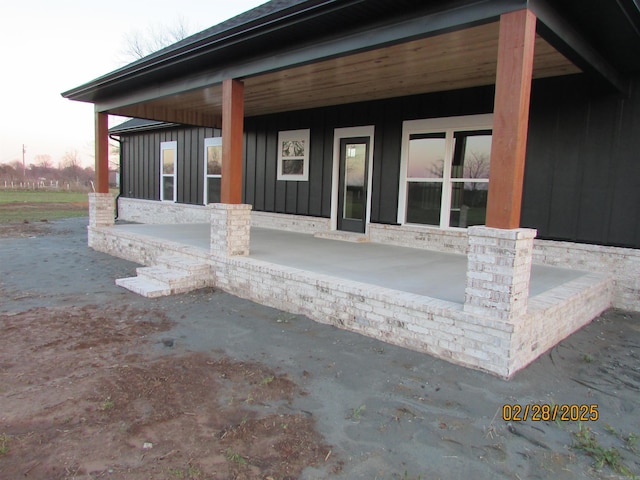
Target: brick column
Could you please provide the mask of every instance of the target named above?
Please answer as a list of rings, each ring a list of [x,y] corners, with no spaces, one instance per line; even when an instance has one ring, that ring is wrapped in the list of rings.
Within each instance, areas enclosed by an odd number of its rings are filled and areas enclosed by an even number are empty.
[[[533,248],[533,240],[538,232],[533,229],[500,229],[481,226],[473,226],[468,229],[469,245],[464,310],[469,313],[511,321],[525,314],[527,309]]]
[[[115,203],[114,196],[110,193],[89,193],[89,225],[93,227],[102,227],[114,225],[115,213]]]
[[[251,205],[243,204],[210,204],[211,214],[211,254],[215,256],[245,256],[249,255],[250,245]]]

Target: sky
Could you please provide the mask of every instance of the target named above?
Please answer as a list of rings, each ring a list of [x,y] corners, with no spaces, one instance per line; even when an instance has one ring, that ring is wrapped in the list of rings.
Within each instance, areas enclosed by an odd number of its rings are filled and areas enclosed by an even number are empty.
[[[137,30],[143,32],[160,25],[175,26],[180,18],[195,33],[257,6],[266,0],[106,0],[23,0],[4,3],[0,11],[0,120],[0,164],[22,159],[24,144],[26,165],[37,162],[36,155],[49,155],[56,167],[66,152],[77,151],[83,166],[93,165],[94,126],[93,105],[61,98],[61,92],[69,90],[110,72],[132,61],[122,53],[125,48],[127,35]],[[116,116],[110,122],[111,126],[124,120]]]

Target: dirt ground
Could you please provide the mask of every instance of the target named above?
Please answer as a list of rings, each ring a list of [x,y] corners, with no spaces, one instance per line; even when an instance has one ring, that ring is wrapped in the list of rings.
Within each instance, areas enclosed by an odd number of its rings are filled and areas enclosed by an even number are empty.
[[[136,265],[86,248],[86,217],[39,224],[16,224],[0,229],[0,242],[0,479],[318,479],[322,478],[411,479],[633,478],[640,473],[640,315],[612,309],[550,351],[508,382],[416,353],[249,302],[212,289],[155,300],[144,299],[113,285],[114,279],[134,275]],[[503,419],[503,405],[597,405],[598,420],[510,421]]]
[[[157,478],[297,478],[304,467],[324,462],[331,450],[315,431],[312,418],[306,414],[293,412],[288,408],[294,396],[304,394],[287,377],[258,364],[231,361],[227,357],[195,353],[166,357],[150,354],[148,336],[169,330],[171,323],[162,313],[119,307],[86,306],[81,308],[37,308],[2,318],[3,423],[10,425],[5,431],[7,453],[1,460],[3,478],[100,478],[106,475],[122,478],[148,479]],[[155,313],[152,320],[147,319],[149,313]],[[173,340],[164,340],[168,347]]]
[[[17,203],[0,203],[0,238],[4,238],[15,235],[23,237],[28,236],[34,233],[43,233],[42,224],[53,220],[57,220],[62,218],[83,216],[88,208],[88,202],[28,202],[24,201]]]
[[[44,235],[50,231],[47,225],[48,220],[35,223],[30,222],[16,223],[0,223],[0,238],[9,238],[14,237],[25,238],[40,235],[40,236]]]

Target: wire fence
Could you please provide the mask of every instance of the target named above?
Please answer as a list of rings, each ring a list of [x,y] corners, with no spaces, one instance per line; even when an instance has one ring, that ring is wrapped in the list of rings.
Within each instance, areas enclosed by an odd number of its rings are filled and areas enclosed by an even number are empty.
[[[7,190],[33,190],[56,191],[75,191],[86,192],[91,191],[91,185],[86,185],[80,182],[72,182],[55,180],[49,181],[16,181],[4,180],[0,182],[0,189]]]

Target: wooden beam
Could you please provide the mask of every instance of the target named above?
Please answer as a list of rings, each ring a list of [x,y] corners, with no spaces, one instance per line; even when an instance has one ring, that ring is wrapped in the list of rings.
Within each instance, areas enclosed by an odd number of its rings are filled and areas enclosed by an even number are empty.
[[[520,227],[520,218],[528,126],[531,85],[533,66],[536,26],[536,16],[530,11],[525,9],[501,15],[500,21],[493,132],[486,225],[493,228],[512,229]]]
[[[108,114],[101,112],[95,112],[95,188],[97,193],[109,193],[109,161]]]
[[[242,204],[242,177],[243,143],[244,103],[244,85],[241,81],[233,79],[227,79],[223,81],[222,92],[222,167],[221,190],[221,203],[232,204]]]

